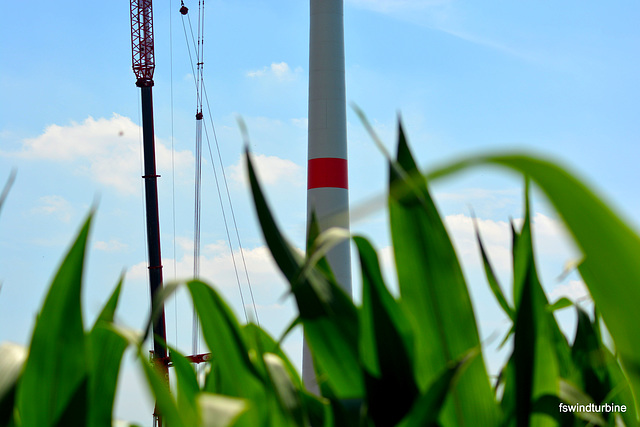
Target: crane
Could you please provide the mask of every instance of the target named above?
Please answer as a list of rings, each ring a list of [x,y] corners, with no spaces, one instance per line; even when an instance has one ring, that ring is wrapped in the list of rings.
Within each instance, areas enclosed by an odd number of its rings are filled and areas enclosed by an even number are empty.
[[[142,120],[143,134],[144,178],[148,259],[148,263],[151,299],[151,309],[154,319],[152,324],[153,342],[153,357],[168,382],[168,372],[167,353],[165,345],[166,339],[166,327],[164,305],[157,297],[162,287],[163,279],[161,257],[157,177],[156,171],[152,89],[154,84],[153,77],[155,66],[154,49],[152,0],[130,0],[132,56],[132,67],[137,80],[135,85],[141,89]],[[154,413],[154,425],[161,426],[162,420],[156,406]]]
[[[136,86],[141,89],[144,171],[146,219],[149,276],[151,300],[153,347],[152,358],[164,375],[165,381],[169,381],[168,368],[172,366],[166,347],[166,327],[164,303],[157,297],[163,286],[159,220],[157,174],[156,170],[152,88],[154,84],[153,78],[155,67],[153,25],[152,0],[130,0],[132,59],[132,66],[136,79]],[[211,353],[197,354],[197,346],[193,355],[186,357],[193,364],[205,363],[211,359]],[[202,99],[198,91],[197,131],[201,136],[202,110]],[[162,427],[162,418],[156,405],[154,412],[154,427]],[[188,9],[183,2],[179,12],[183,15],[188,14]],[[199,79],[202,80],[202,61],[198,60]],[[199,36],[198,58],[202,56],[202,47]],[[193,274],[197,275],[197,269]]]

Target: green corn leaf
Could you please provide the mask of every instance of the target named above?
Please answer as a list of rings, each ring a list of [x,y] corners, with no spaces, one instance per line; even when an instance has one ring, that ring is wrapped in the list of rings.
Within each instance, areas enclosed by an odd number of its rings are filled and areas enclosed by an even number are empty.
[[[366,427],[373,427],[373,422],[366,418],[365,413],[365,407],[363,399],[342,399],[330,398],[329,401],[328,412],[331,414],[326,417],[329,421],[325,426],[338,427],[349,427],[353,426]]]
[[[326,399],[317,396],[303,389],[301,391],[302,401],[310,427],[331,427],[335,425],[332,422],[330,405]]]
[[[307,341],[312,351],[316,369],[327,374],[325,385],[332,389],[332,393],[341,398],[355,398],[363,396],[363,381],[358,359],[358,324],[357,311],[350,298],[330,277],[323,276],[315,269],[311,269],[307,274],[301,275],[304,264],[302,256],[292,248],[282,235],[274,221],[256,177],[255,172],[248,153],[247,154],[248,168],[254,203],[265,240],[276,263],[291,285],[291,290],[295,297]]]
[[[606,350],[599,340],[592,323],[588,316],[580,307],[576,306],[577,318],[578,317],[576,335],[571,350],[573,361],[580,375],[579,381],[577,385],[596,402],[602,402],[611,387],[608,374],[607,363]]]
[[[253,359],[255,364],[260,366],[269,382],[266,391],[268,395],[269,415],[271,425],[295,425],[295,418],[304,419],[305,410],[302,406],[301,394],[302,384],[298,374],[277,344],[263,329],[253,324],[247,324],[242,329],[245,339],[252,353],[256,355]],[[292,402],[291,393],[295,393],[296,406]],[[286,372],[286,376],[281,375],[280,368]]]
[[[515,379],[515,369],[514,354],[512,352],[506,364],[502,368],[498,376],[495,389],[497,390],[500,386],[503,386],[502,393],[501,406],[504,417],[504,421],[502,425],[505,427],[510,427],[515,426],[516,402],[517,387]]]
[[[572,357],[580,377],[574,383],[597,403],[625,405],[626,411],[619,414],[623,419],[627,427],[640,425],[636,418],[633,397],[628,381],[624,376],[619,363],[602,341],[598,326],[599,321],[597,313],[595,313],[593,322],[580,306],[576,306],[578,317],[576,336],[572,348]],[[601,414],[608,419],[610,426],[614,421],[614,414]]]
[[[197,402],[201,411],[202,419],[202,427],[226,427],[235,426],[237,418],[243,414],[250,407],[249,403],[245,400],[207,393],[201,393],[198,397]]]
[[[294,426],[304,426],[309,424],[303,405],[299,389],[292,380],[283,360],[274,353],[266,353],[262,356],[265,363],[271,384],[272,389],[276,394],[280,406],[286,414],[287,424]],[[285,425],[281,423],[279,425]]]
[[[637,415],[634,403],[634,397],[628,380],[622,370],[620,364],[616,358],[610,353],[608,349],[605,349],[607,363],[607,367],[610,380],[613,387],[603,400],[604,404],[613,402],[625,406],[626,411],[619,414],[624,421],[625,427],[636,427],[640,426]]]
[[[316,213],[312,211],[308,226],[306,245],[306,250],[307,254],[312,254],[312,256],[306,258],[304,267],[300,274],[301,276],[307,274],[311,268],[315,266],[326,277],[331,281],[336,282],[335,277],[325,256],[329,249],[344,239],[344,233],[346,233],[348,238],[349,231],[342,229],[333,229],[337,231],[338,237],[331,239],[324,238],[320,241],[321,232]],[[322,246],[321,250],[318,246]]]
[[[219,389],[220,380],[219,377],[219,369],[215,360],[209,359],[206,371],[204,385],[202,390],[209,393],[218,394],[220,390]]]
[[[283,363],[288,373],[296,388],[301,389],[302,387],[302,382],[298,373],[286,354],[282,350],[279,343],[274,340],[264,329],[252,323],[250,323],[243,326],[242,329],[245,340],[261,357],[266,353],[273,353],[277,355]]]
[[[439,425],[437,421],[440,414],[443,409],[448,394],[456,382],[462,372],[469,364],[480,353],[479,348],[472,350],[466,354],[459,360],[448,365],[439,376],[436,377],[432,384],[428,387],[427,391],[418,398],[413,405],[409,414],[408,414],[397,427],[434,427]]]
[[[246,398],[254,402],[241,417],[238,421],[239,425],[259,425],[267,415],[265,383],[264,373],[259,372],[256,366],[251,360],[248,347],[245,342],[238,322],[228,306],[214,289],[199,281],[192,281],[186,284],[201,323],[203,336],[215,362],[217,379],[217,389],[223,394],[232,397]]]
[[[564,426],[582,426],[584,423],[579,422],[574,414],[575,413],[560,411],[560,403],[562,403],[561,399],[555,395],[542,395],[532,405],[532,412],[538,414],[543,414],[549,418],[549,421],[554,419],[555,425]]]
[[[475,318],[468,292],[454,249],[437,210],[428,192],[425,180],[419,173],[408,147],[400,125],[397,163],[392,163],[390,168],[389,207],[391,228],[398,278],[404,309],[413,323],[416,340],[417,381],[421,390],[425,389],[447,365],[471,349],[480,345]],[[442,424],[461,426],[470,425],[492,426],[497,424],[500,417],[482,358],[478,357],[471,364],[452,392],[448,405],[443,412]]]
[[[153,362],[148,360],[141,348],[138,348],[138,357],[148,384],[155,399],[156,403],[156,409],[158,413],[162,418],[163,422],[170,427],[190,427],[191,425],[185,423],[176,403],[169,388],[168,378],[164,377],[163,369]]]
[[[225,394],[238,397],[245,397],[247,393],[251,393],[261,387],[262,379],[250,359],[248,349],[243,337],[239,323],[228,306],[215,290],[209,286],[199,281],[192,281],[186,284],[202,325],[202,332],[206,343],[212,353],[212,358],[216,360],[220,368],[220,379]]]
[[[119,282],[88,335],[89,374],[89,408],[88,417],[90,426],[100,427],[98,426],[110,427],[112,423],[113,406],[122,356],[128,345],[128,341],[109,327],[113,321],[122,285],[122,276]]]
[[[362,362],[369,372],[366,377],[367,391],[367,405],[369,413],[376,426],[395,426],[408,412],[420,393],[414,377],[413,342],[410,325],[399,305],[392,297],[383,281],[377,256],[371,244],[363,237],[354,237],[361,263],[363,290],[361,314],[361,332],[360,345]]]
[[[142,348],[144,342],[143,338],[146,334],[111,323],[103,327],[108,328],[118,335],[130,345],[135,348],[136,354],[146,380],[147,384],[156,402],[155,413],[162,418],[163,426],[176,427],[190,427],[194,425],[188,422],[193,420],[184,420],[172,395],[169,386],[169,378],[165,376],[165,368],[157,361],[149,360]]]
[[[92,214],[90,214],[54,278],[35,326],[28,357],[17,395],[17,404],[23,427],[43,427],[56,425],[60,420],[65,420],[69,425],[80,426],[86,425],[87,374],[88,370],[80,298],[85,252]]]
[[[19,345],[7,342],[0,344],[0,426],[6,426],[10,423],[13,413],[17,383],[28,355],[27,349]]]
[[[527,274],[523,282],[516,314],[513,359],[515,371],[515,403],[516,425],[523,427],[528,427],[530,423],[532,401],[535,393],[534,386],[535,374],[542,374],[550,371],[534,371],[538,360],[537,355],[541,353],[536,351],[536,322],[533,304],[534,299],[532,290],[531,275]]]
[[[637,303],[640,299],[640,287],[634,285],[640,282],[640,236],[583,183],[561,167],[551,162],[531,156],[517,154],[513,155],[479,156],[451,164],[430,173],[428,177],[433,179],[477,165],[492,164],[506,167],[527,175],[541,188],[555,208],[584,255],[584,262],[580,265],[579,270],[611,334],[637,399],[640,389],[640,346],[635,325],[640,324],[640,312],[637,308]]]
[[[547,311],[551,312],[555,312],[555,311],[564,309],[565,308],[573,306],[574,304],[572,301],[565,297],[562,297],[552,304],[548,305],[547,307]]]
[[[188,359],[174,348],[170,348],[169,351],[172,364],[172,368],[175,373],[177,382],[176,387],[176,393],[177,407],[181,417],[185,425],[197,425],[199,422],[199,411],[197,403],[197,398],[200,390],[194,369]]]
[[[499,304],[512,321],[514,320],[514,311],[507,301],[498,282],[493,269],[489,260],[481,238],[479,229],[475,215],[473,217],[473,222],[477,240],[480,250],[486,277],[489,284],[490,288]]]
[[[587,405],[595,403],[592,398],[577,387],[569,382],[564,380],[560,381],[559,396],[566,404],[573,405]],[[606,425],[606,421],[602,418],[602,414],[595,412],[575,412],[575,416],[589,423],[588,425],[602,426]]]
[[[525,217],[521,232],[514,239],[515,245],[513,249],[514,267],[514,296],[516,308],[515,335],[513,356],[510,362],[514,363],[515,399],[516,422],[518,426],[532,425],[536,426],[555,425],[555,420],[534,410],[533,405],[543,396],[558,394],[560,375],[568,375],[572,372],[569,346],[561,332],[552,313],[547,310],[548,302],[537,275],[533,249],[529,197],[529,183],[525,182]]]

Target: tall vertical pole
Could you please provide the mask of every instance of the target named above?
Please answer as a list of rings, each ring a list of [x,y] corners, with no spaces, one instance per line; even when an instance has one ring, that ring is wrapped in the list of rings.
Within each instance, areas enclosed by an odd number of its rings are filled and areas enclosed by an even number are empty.
[[[349,213],[346,114],[344,39],[343,8],[343,0],[310,0],[309,100],[308,121],[308,170],[307,217],[309,222],[313,212],[317,216],[321,232],[333,226],[349,230]],[[345,241],[332,249],[327,255],[327,259],[338,282],[349,296],[351,293],[351,266],[349,242]],[[303,353],[303,379],[308,389],[318,392],[310,351],[305,343]]]
[[[166,349],[163,343],[166,339],[165,314],[163,305],[157,301],[157,294],[162,288],[163,276],[162,272],[159,217],[157,175],[156,171],[153,114],[152,86],[141,86],[142,106],[143,138],[144,172],[146,217],[147,240],[149,263],[149,275],[152,304],[152,312],[158,315],[153,323],[154,347],[154,354],[156,358],[166,358]]]
[[[155,67],[153,29],[152,0],[131,0],[130,5],[132,48],[132,62],[134,73],[137,78],[136,85],[141,88],[143,140],[144,170],[146,220],[149,267],[149,273],[152,313],[155,317],[152,326],[154,349],[154,357],[168,382],[168,369],[165,362],[167,355],[165,344],[166,340],[166,334],[164,304],[158,300],[158,294],[162,288],[163,279],[162,274],[157,180],[158,176],[156,171],[152,89],[154,84],[153,75]],[[154,426],[162,426],[162,420],[156,406],[154,413]]]

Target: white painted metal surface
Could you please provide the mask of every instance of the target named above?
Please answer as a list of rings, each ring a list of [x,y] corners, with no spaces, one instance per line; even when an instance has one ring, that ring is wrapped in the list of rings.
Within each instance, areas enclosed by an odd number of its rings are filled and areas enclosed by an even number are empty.
[[[308,123],[308,187],[307,200],[308,220],[315,211],[322,231],[334,226],[349,230],[349,200],[348,191],[345,75],[343,10],[343,0],[310,0],[309,100]],[[330,265],[339,283],[347,294],[351,296],[351,264],[349,242],[344,242],[331,250],[327,256]],[[305,341],[303,356],[303,380],[310,390],[317,392],[317,386],[310,354]]]

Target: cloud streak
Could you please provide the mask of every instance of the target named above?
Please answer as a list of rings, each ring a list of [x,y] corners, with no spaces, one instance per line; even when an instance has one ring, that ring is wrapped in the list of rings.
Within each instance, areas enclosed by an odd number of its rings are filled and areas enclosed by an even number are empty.
[[[293,71],[286,62],[274,63],[269,66],[266,66],[260,69],[248,71],[245,76],[255,79],[270,78],[282,82],[295,80],[303,71],[301,67],[296,67]]]
[[[532,53],[515,47],[508,42],[495,39],[468,29],[468,25],[463,24],[463,17],[469,14],[457,9],[451,0],[349,0],[350,4],[356,7],[382,14],[407,22],[445,33],[451,36],[470,43],[530,62],[539,62],[540,58]]]
[[[569,234],[560,221],[538,212],[533,215],[532,222],[532,228],[535,254],[539,257],[550,257],[567,260],[577,258],[577,250],[570,242]],[[510,271],[512,265],[511,248],[511,234],[510,225],[505,221],[496,221],[484,219],[478,219],[478,225],[483,243],[488,253],[493,266],[496,270],[504,272]],[[480,254],[471,217],[463,214],[445,216],[445,223],[459,255],[462,259],[462,265],[468,265],[481,266]],[[522,219],[513,220],[518,227],[522,225]]]
[[[136,194],[140,188],[139,177],[141,173],[141,127],[133,123],[131,119],[114,113],[110,119],[89,117],[81,123],[73,122],[67,126],[49,125],[42,134],[34,138],[24,139],[21,152],[3,154],[31,160],[42,160],[64,164],[71,166],[74,172],[104,186],[112,188],[125,195]],[[156,158],[158,171],[172,170],[171,149],[156,139]],[[174,152],[175,169],[186,168],[193,164],[193,155],[189,150]]]
[[[262,154],[252,154],[252,161],[256,169],[256,172],[261,183],[268,186],[283,185],[290,185],[296,187],[300,187],[304,185],[305,181],[304,169],[299,165],[290,160],[281,158],[276,156],[269,156]],[[246,160],[241,156],[237,163],[229,167],[229,175],[232,180],[241,185],[248,186]]]
[[[54,216],[62,222],[67,223],[70,221],[73,211],[71,204],[64,197],[57,195],[42,196],[38,201],[38,205],[32,209],[32,213],[37,215]]]

